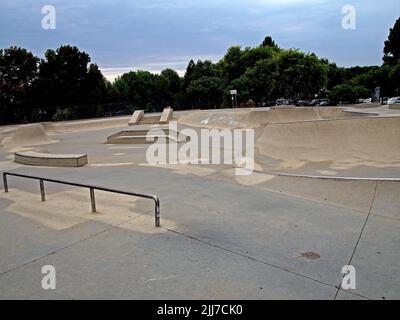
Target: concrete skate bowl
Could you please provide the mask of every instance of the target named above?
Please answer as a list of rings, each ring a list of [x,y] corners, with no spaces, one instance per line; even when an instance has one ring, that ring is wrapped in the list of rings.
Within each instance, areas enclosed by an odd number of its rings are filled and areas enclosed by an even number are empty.
[[[317,172],[329,175],[335,175],[339,172],[353,171],[358,167],[369,168],[364,172],[376,171],[380,176],[385,169],[385,176],[394,177],[400,177],[400,117],[370,117],[366,118],[355,118],[277,123],[268,124],[258,130],[256,141],[256,161],[265,171],[292,172]],[[389,169],[390,174],[386,173]]]
[[[33,124],[27,125],[20,126],[10,133],[10,135],[5,137],[1,142],[5,147],[10,148],[15,148],[36,146],[49,144],[57,142],[57,141],[50,138],[47,134],[45,129],[42,124]]]
[[[314,120],[338,119],[369,116],[345,111],[345,108],[333,107],[326,107],[316,108],[306,107],[302,108],[294,107],[286,107],[274,109],[264,108],[244,110],[218,110],[194,111],[181,116],[178,120],[178,123],[192,127],[215,128],[258,128],[271,123],[281,123]]]

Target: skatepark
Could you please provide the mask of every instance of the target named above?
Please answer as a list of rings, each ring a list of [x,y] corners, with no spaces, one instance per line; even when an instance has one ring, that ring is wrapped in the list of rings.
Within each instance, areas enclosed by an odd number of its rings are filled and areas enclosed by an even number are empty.
[[[8,192],[0,192],[0,299],[7,299],[322,299],[400,299],[400,293],[400,142],[400,110],[377,106],[370,108],[346,107],[284,107],[274,108],[174,111],[170,109],[159,114],[137,113],[133,116],[0,127],[0,172],[43,178],[44,188],[35,180],[11,175],[7,177]],[[186,162],[158,164],[147,163],[146,152],[153,145],[146,140],[146,132],[157,129],[153,139],[165,139],[168,145],[184,143],[190,139],[183,133],[186,128],[199,133],[202,129],[231,130],[254,130],[255,164],[252,174],[240,176],[234,173],[240,164],[190,164]],[[52,264],[57,269],[57,291],[44,291],[41,286],[41,267]],[[102,188],[156,196],[160,199],[161,223],[158,228],[154,223],[154,203],[144,198],[108,192]],[[351,264],[357,271],[357,289],[341,290],[342,267]],[[93,195],[81,185],[95,186],[96,210],[93,210]],[[167,127],[171,121],[177,122],[177,131]],[[76,186],[54,183],[54,180],[72,183]]]

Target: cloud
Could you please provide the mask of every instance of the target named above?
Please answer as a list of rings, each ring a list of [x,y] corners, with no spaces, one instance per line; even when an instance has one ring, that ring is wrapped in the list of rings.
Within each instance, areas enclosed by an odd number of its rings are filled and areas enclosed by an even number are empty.
[[[343,65],[357,64],[362,65],[380,63],[383,43],[396,18],[400,16],[400,2],[396,0],[387,0],[378,6],[375,0],[352,0],[351,3],[356,6],[358,23],[356,31],[346,33],[341,27],[342,7],[349,0],[201,0],[87,0],[83,2],[79,0],[53,0],[52,4],[57,8],[57,29],[52,31],[43,31],[41,25],[43,0],[18,1],[12,0],[0,0],[0,48],[12,45],[18,45],[26,48],[41,56],[47,48],[55,48],[62,44],[72,44],[88,52],[94,61],[107,72],[112,73],[121,72],[112,68],[139,68],[152,71],[158,71],[168,67],[183,71],[191,58],[217,60],[223,56],[227,48],[232,45],[251,46],[258,45],[266,35],[271,35],[280,46],[286,48],[294,47],[326,57]]]

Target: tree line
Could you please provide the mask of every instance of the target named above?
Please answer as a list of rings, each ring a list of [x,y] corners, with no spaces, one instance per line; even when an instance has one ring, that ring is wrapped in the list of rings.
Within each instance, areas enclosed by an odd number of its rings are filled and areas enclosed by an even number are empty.
[[[0,124],[58,120],[67,120],[123,114],[127,114],[137,109],[143,109],[147,111],[160,111],[166,106],[171,106],[178,110],[198,108],[219,108],[231,106],[230,89],[238,90],[238,103],[245,103],[251,100],[254,105],[262,106],[274,104],[276,99],[283,97],[296,99],[327,98],[334,104],[341,102],[355,103],[358,98],[370,98],[376,87],[381,87],[381,94],[388,97],[399,95],[400,81],[400,17],[391,29],[384,47],[383,65],[377,66],[343,68],[312,53],[305,53],[295,49],[284,49],[279,47],[271,37],[266,37],[259,46],[242,48],[238,46],[231,46],[221,60],[215,63],[207,60],[190,61],[182,78],[173,69],[165,69],[159,74],[154,74],[147,71],[133,71],[123,74],[112,83],[106,80],[96,64],[91,62],[90,56],[76,47],[68,45],[64,45],[55,50],[50,49],[46,51],[44,58],[40,59],[24,48],[12,47],[0,50]]]

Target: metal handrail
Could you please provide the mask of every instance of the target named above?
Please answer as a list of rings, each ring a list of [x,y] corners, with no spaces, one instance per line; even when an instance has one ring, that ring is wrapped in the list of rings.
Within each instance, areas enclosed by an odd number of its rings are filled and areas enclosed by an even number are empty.
[[[92,212],[96,212],[96,207],[94,190],[96,190],[114,193],[144,198],[151,199],[155,202],[155,226],[160,228],[160,200],[156,195],[152,195],[141,193],[124,191],[102,187],[84,184],[64,181],[53,179],[21,174],[7,172],[3,172],[3,180],[4,190],[7,194],[8,190],[8,185],[7,176],[11,176],[24,178],[36,180],[40,180],[39,181],[41,196],[41,200],[45,201],[44,181],[48,182],[61,184],[79,187],[86,188],[90,189],[90,196],[91,200]]]

